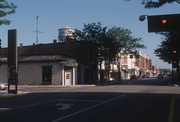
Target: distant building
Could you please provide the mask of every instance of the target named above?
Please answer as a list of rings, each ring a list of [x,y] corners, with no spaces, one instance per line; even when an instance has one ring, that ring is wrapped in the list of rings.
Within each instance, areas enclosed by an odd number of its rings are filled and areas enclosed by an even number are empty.
[[[116,61],[113,63],[112,61],[110,72],[110,80],[116,80],[120,79],[118,77],[119,74],[121,77],[121,79],[125,80],[126,79],[130,79],[130,76],[133,75],[141,76],[145,75],[150,76],[150,77],[155,76],[156,72],[152,69],[152,62],[150,58],[144,54],[140,52],[139,51],[134,53],[130,53],[126,51],[122,51],[117,54]]]
[[[119,60],[118,60],[120,64],[121,78],[122,79],[129,79],[132,74],[136,74],[135,71],[135,59],[134,55],[126,51],[123,51],[119,52]]]
[[[139,75],[141,76],[145,75],[152,76],[153,73],[152,68],[152,62],[150,58],[145,54],[143,54],[143,53],[138,51],[136,54],[136,61],[135,66],[138,67],[139,71]]]
[[[68,27],[64,27],[57,30],[59,31],[58,40],[59,42],[63,42],[67,40],[68,39],[72,39],[70,40],[74,39],[73,34],[75,31],[73,28],[66,26]]]

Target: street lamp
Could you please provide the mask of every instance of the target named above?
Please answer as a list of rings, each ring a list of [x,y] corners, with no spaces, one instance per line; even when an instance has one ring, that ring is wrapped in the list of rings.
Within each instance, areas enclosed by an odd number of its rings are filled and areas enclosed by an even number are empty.
[[[149,15],[140,15],[139,18],[140,21],[144,21],[146,17],[147,16]]]

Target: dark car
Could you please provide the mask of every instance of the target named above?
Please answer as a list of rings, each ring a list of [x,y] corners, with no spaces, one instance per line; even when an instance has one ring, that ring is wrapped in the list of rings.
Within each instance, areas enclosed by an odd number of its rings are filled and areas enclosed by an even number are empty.
[[[143,75],[142,78],[149,78],[149,76],[147,75]]]
[[[158,74],[157,79],[163,79],[163,75],[162,74]]]
[[[138,79],[138,76],[134,75],[131,75],[130,80],[137,79]]]

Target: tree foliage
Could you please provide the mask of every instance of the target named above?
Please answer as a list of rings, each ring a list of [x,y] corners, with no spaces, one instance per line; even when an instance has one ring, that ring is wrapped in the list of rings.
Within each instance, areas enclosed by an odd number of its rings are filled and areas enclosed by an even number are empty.
[[[107,33],[107,35],[113,37],[118,49],[118,51],[127,51],[132,52],[136,50],[138,48],[144,48],[146,47],[142,44],[139,43],[143,40],[140,38],[135,38],[132,36],[132,32],[130,30],[119,27],[115,27],[115,26],[111,28],[110,28]]]
[[[153,8],[158,8],[166,4],[169,4],[175,2],[180,3],[180,1],[178,0],[142,0],[142,4],[143,4],[145,8],[150,8],[148,9]],[[131,1],[129,0],[124,0],[127,1]]]
[[[5,0],[0,0],[0,16],[2,19],[0,21],[0,25],[5,24],[10,24],[10,20],[5,19],[6,16],[11,14],[15,13],[16,6],[12,3],[9,3]]]
[[[77,59],[82,63],[87,64],[89,62],[96,62],[97,58],[98,49],[100,46],[101,48],[103,44],[102,44],[106,31],[106,27],[102,27],[101,23],[99,21],[98,23],[84,24],[84,27],[82,31],[80,30],[76,30],[75,35],[76,40],[80,41],[79,42],[79,47],[77,53]]]
[[[132,32],[130,30],[119,27],[114,27],[107,29],[107,27],[102,27],[101,23],[92,23],[90,24],[85,24],[83,29],[82,30],[76,30],[75,37],[77,38],[75,39],[79,41],[79,48],[77,57],[80,62],[83,63],[87,64],[89,60],[90,61],[95,61],[96,58],[97,60],[97,54],[99,50],[99,49],[104,50],[108,50],[108,55],[106,52],[106,55],[101,55],[105,58],[107,58],[111,60],[115,57],[118,52],[124,50],[122,51],[127,51],[131,52],[136,50],[138,48],[144,48],[146,47],[142,44],[140,44],[141,40],[141,38],[135,38],[132,36]]]
[[[106,62],[106,73],[109,73],[110,67],[110,62],[112,62],[114,58],[116,58],[118,52],[122,50],[127,51],[133,51],[138,48],[144,48],[145,46],[141,44],[140,45],[141,38],[136,38],[132,37],[131,32],[130,30],[121,28],[119,27],[113,27],[108,29],[107,27],[103,27],[101,23],[99,22],[97,23],[84,24],[84,28],[81,30],[76,30],[75,33],[75,38],[78,42],[79,47],[78,48],[76,54],[77,61],[82,64],[84,64],[88,67],[89,78],[92,78],[92,76],[97,76],[93,79],[97,79],[97,77],[98,64],[100,64],[100,68],[103,60]],[[92,73],[94,73],[97,75],[92,75]]]
[[[179,53],[180,53],[180,40],[179,42],[180,38],[180,33],[176,32],[168,32],[164,33],[160,33],[165,37],[164,39],[159,46],[155,51],[154,53],[161,59],[166,62],[171,63],[172,57],[172,51],[175,50]]]

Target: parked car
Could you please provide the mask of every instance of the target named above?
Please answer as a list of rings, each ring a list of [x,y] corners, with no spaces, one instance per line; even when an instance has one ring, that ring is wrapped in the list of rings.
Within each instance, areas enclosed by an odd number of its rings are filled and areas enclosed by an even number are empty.
[[[0,90],[4,90],[8,88],[8,86],[7,82],[0,82]]]
[[[131,75],[130,80],[137,79],[138,79],[138,76],[134,75]]]
[[[163,75],[162,74],[158,74],[157,79],[163,79]]]
[[[149,78],[149,76],[147,75],[143,75],[142,78]]]

